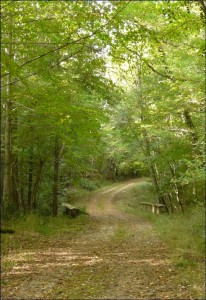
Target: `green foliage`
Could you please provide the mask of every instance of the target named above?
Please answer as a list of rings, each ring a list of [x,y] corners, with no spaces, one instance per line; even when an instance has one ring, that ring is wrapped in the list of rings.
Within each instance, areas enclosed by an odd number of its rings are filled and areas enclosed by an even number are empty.
[[[147,171],[145,170],[147,169],[144,163],[140,161],[136,161],[128,162],[130,161],[126,161],[121,163],[120,164],[118,168],[118,176],[121,178],[126,179],[124,178],[140,177],[146,175]]]
[[[84,190],[92,191],[97,190],[100,186],[98,184],[91,180],[90,179],[82,178],[79,183],[81,188],[86,189]]]
[[[24,211],[29,210],[29,200],[33,209],[48,216],[52,209],[54,178],[54,152],[56,136],[59,140],[58,196],[61,202],[68,188],[68,181],[72,187],[78,180],[83,189],[94,190],[98,187],[93,180],[100,177],[115,181],[119,179],[152,175],[156,177],[158,196],[164,195],[167,200],[169,196],[173,206],[179,206],[176,195],[180,194],[183,206],[202,202],[204,191],[203,181],[204,141],[204,37],[202,7],[200,2],[162,1],[132,1],[128,2],[80,1],[28,1],[14,2],[10,5],[3,1],[2,8],[2,96],[3,100],[2,125],[3,133],[2,154],[10,181],[11,194],[5,205],[5,209]],[[89,173],[91,180],[84,179]]]
[[[140,202],[144,202],[157,203],[158,201],[157,196],[155,193],[153,185],[148,181],[149,182],[144,183],[146,182],[139,183],[131,189],[129,191],[125,190],[123,194],[119,196],[119,201],[118,201],[120,209],[131,214],[132,214],[145,217],[146,215],[149,219],[153,219],[154,215],[149,212],[141,211],[140,205],[139,204]]]
[[[119,145],[123,144],[124,154],[121,158],[120,165],[125,173],[129,173],[132,155],[138,163],[144,163],[156,179],[158,194],[170,197],[173,204],[179,206],[175,195],[181,191],[181,199],[183,206],[197,202],[202,202],[204,194],[204,188],[202,184],[203,165],[202,146],[204,117],[203,84],[203,73],[198,70],[203,70],[203,57],[201,53],[203,37],[201,14],[201,7],[195,3],[189,3],[190,8],[186,10],[183,3],[172,2],[168,3],[162,2],[156,2],[144,3],[134,2],[125,9],[121,16],[127,26],[122,25],[117,38],[118,43],[112,48],[113,52],[112,65],[116,72],[112,71],[119,85],[127,90],[113,118],[113,141],[117,141]],[[192,189],[192,196],[189,200],[188,194]],[[136,158],[133,153],[134,148],[136,152]],[[195,40],[197,46],[193,47]],[[127,143],[129,147],[125,150]]]

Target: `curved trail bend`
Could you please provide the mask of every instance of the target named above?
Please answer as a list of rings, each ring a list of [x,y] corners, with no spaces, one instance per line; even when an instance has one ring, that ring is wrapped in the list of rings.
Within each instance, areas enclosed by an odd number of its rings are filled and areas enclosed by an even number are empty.
[[[119,211],[117,205],[118,195],[138,184],[142,183],[144,179],[139,179],[117,184],[113,187],[106,188],[102,191],[95,193],[88,203],[87,209],[92,219],[91,226],[74,238],[70,238],[65,234],[61,238],[49,241],[40,248],[35,250],[25,249],[21,255],[16,254],[5,257],[5,261],[12,259],[15,263],[11,271],[3,274],[2,276],[8,284],[1,288],[3,299],[9,298],[20,299],[32,299],[36,298],[47,299],[192,299],[189,286],[178,284],[177,279],[177,271],[170,262],[171,252],[159,239],[151,224],[141,218]]]

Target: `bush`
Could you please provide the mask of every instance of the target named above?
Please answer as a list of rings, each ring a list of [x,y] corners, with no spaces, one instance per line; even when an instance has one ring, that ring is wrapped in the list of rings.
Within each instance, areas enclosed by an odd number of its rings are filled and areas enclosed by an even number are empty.
[[[81,188],[82,188],[89,191],[93,191],[98,189],[99,187],[100,189],[100,185],[98,183],[91,180],[90,179],[82,178],[79,183]]]

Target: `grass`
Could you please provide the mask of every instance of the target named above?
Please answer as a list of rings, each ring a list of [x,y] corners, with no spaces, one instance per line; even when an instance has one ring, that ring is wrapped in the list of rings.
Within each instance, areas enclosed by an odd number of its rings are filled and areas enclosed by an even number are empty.
[[[100,296],[106,292],[111,281],[111,279],[108,275],[108,266],[104,265],[96,269],[83,267],[78,270],[69,277],[66,274],[64,281],[56,286],[47,297],[49,296],[53,300],[55,294],[55,299],[82,299],[83,295],[85,299],[98,299],[102,297]]]
[[[186,212],[185,214],[175,214],[167,216],[165,215],[161,215],[157,218],[154,219],[154,223],[158,231],[165,239],[167,241],[181,252],[189,253],[195,256],[204,256],[205,250],[205,245],[204,240],[205,234],[204,207],[194,207]]]
[[[161,215],[153,220],[154,225],[157,232],[159,233],[160,237],[166,241],[174,251],[172,259],[173,264],[178,268],[181,274],[179,279],[180,281],[189,283],[193,286],[196,293],[198,299],[204,299],[203,290],[204,290],[205,274],[204,270],[205,256],[205,216],[203,207],[195,207],[188,210],[185,214],[171,215],[167,216],[165,215]]]
[[[31,247],[35,244],[39,245],[39,241],[45,241],[52,237],[60,237],[66,234],[71,237],[75,236],[77,233],[82,232],[87,229],[91,222],[89,216],[85,215],[81,215],[76,218],[71,219],[66,216],[60,215],[58,217],[54,218],[50,216],[42,216],[38,214],[27,214],[29,215],[14,217],[6,221],[4,219],[4,226],[7,228],[11,228],[15,230],[15,234],[3,234],[1,238],[2,243],[1,248],[2,254],[4,255],[12,251],[19,251],[27,247]],[[97,191],[90,191],[92,190],[85,189],[78,187],[70,192],[68,199],[64,199],[84,211],[84,207],[85,203],[89,197]],[[96,180],[94,183],[96,187],[102,187],[98,190],[103,190],[107,186],[113,184],[109,181]],[[103,210],[103,203],[100,204]]]
[[[66,216],[59,216],[55,218],[51,217],[44,217],[34,214],[29,214],[29,215],[19,218],[12,219],[7,223],[7,227],[14,228],[16,233],[12,234],[6,234],[2,235],[2,245],[1,249],[3,254],[7,254],[11,251],[18,251],[24,248],[32,246],[35,243],[39,244],[40,240],[45,240],[54,237],[60,237],[66,233],[70,237],[74,236],[78,233],[84,231],[90,223],[90,218],[86,215],[81,215],[76,218],[71,219]]]
[[[113,239],[116,240],[121,240],[128,236],[128,231],[124,225],[119,224],[119,225],[116,231],[115,231]]]
[[[102,199],[100,199],[97,204],[97,207],[102,210],[104,209],[104,200]]]
[[[140,182],[134,187],[125,191],[120,196],[118,193],[118,204],[120,209],[131,214],[145,217],[150,218],[148,219],[153,218],[152,214],[145,211],[141,211],[139,203],[142,202],[146,202],[157,203],[158,201],[156,196],[155,195],[153,187],[151,183],[149,182]]]
[[[203,291],[204,289],[205,275],[204,271],[205,253],[205,210],[203,206],[188,208],[185,214],[179,213],[169,215],[165,214],[155,215],[149,212],[143,211],[140,209],[139,202],[157,202],[157,200],[150,182],[139,184],[134,188],[122,194],[119,203],[120,209],[126,212],[146,219],[153,224],[154,229],[161,239],[167,243],[173,251],[172,262],[179,271],[180,276],[178,277],[179,282],[187,282],[192,285],[196,294],[198,299],[204,299]]]
[[[134,188],[125,192],[121,197],[119,203],[120,208],[128,213],[143,217],[153,223],[155,229],[161,237],[175,249],[181,253],[189,253],[194,256],[197,256],[201,258],[204,257],[205,251],[205,210],[203,206],[188,208],[185,214],[180,213],[172,214],[164,214],[156,215],[149,212],[143,211],[140,209],[139,202],[145,201],[146,202],[157,202],[157,200],[152,187],[150,183],[141,183]]]

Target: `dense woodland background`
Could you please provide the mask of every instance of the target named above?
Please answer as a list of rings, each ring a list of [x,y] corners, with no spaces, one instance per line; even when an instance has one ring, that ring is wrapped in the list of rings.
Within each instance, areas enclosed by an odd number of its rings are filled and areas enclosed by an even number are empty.
[[[205,1],[3,1],[1,2],[2,21],[2,67],[1,78],[2,100],[2,147],[1,151],[2,169],[1,175],[2,179],[1,192],[3,199],[3,215],[8,216],[36,212],[46,216],[50,215],[57,216],[61,203],[69,200],[74,189],[95,190],[102,180],[117,181],[141,176],[150,177],[160,203],[166,204],[169,212],[184,211],[189,207],[203,205],[204,193],[204,50]]]

